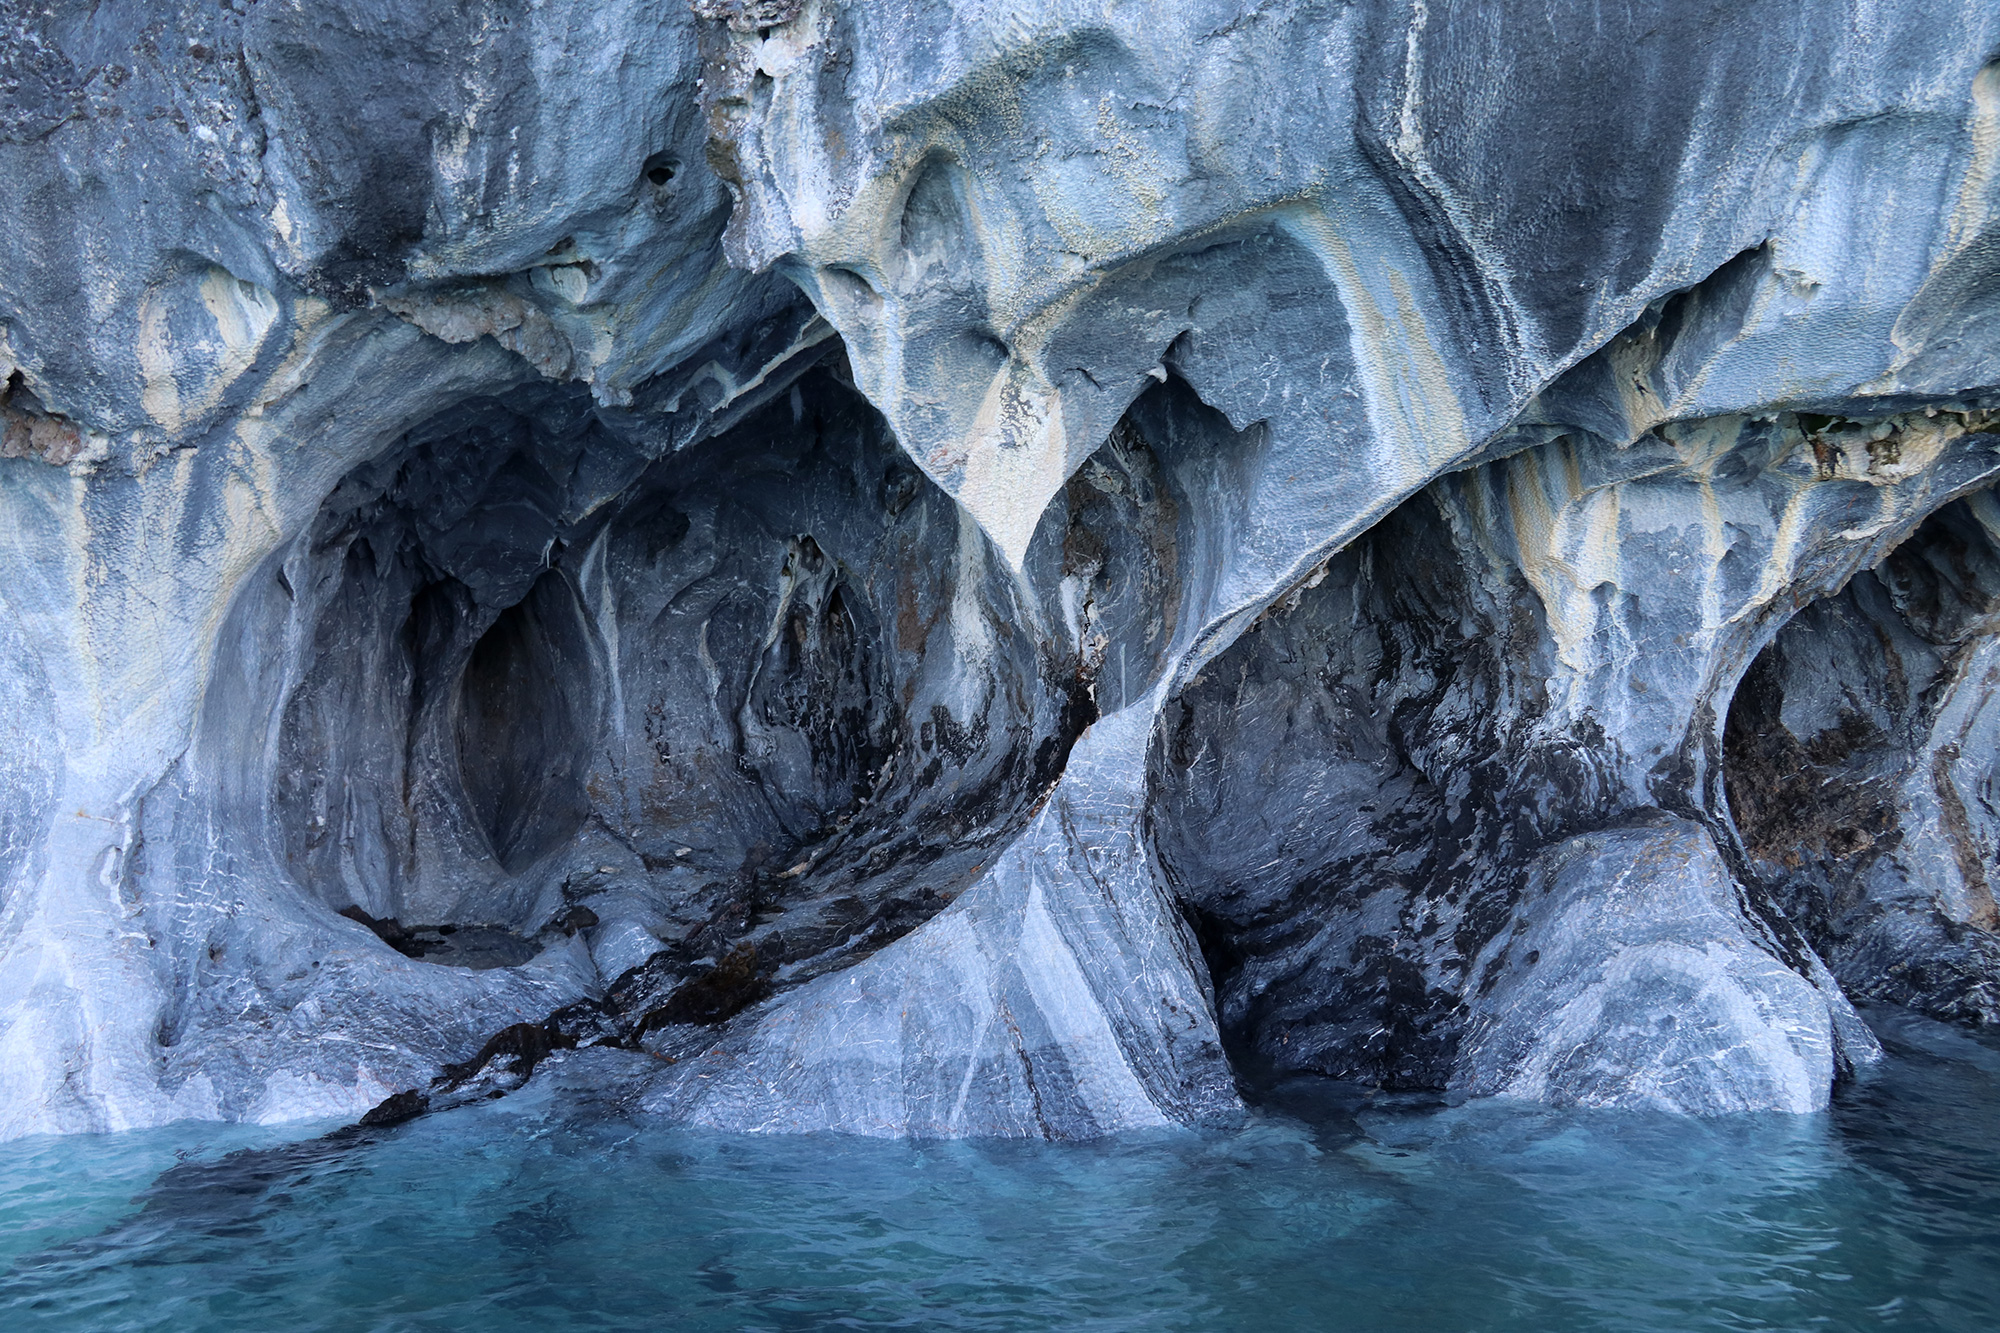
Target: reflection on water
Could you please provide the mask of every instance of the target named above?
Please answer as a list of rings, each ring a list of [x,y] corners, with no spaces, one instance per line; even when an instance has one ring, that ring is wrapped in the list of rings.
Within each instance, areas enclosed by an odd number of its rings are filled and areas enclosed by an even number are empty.
[[[527,1095],[382,1131],[348,1131],[282,1146],[271,1133],[211,1128],[8,1145],[0,1188],[0,1327],[107,1330],[532,1329],[818,1329],[822,1328],[1608,1330],[1891,1328],[1992,1331],[2000,1318],[2000,1047],[1921,1020],[1874,1010],[1892,1060],[1823,1116],[1694,1121],[1618,1113],[1557,1113],[1494,1103],[1445,1108],[1320,1084],[1282,1087],[1252,1128],[1225,1136],[1164,1135],[1087,1145],[902,1143],[835,1138],[725,1137],[563,1119],[554,1099]]]

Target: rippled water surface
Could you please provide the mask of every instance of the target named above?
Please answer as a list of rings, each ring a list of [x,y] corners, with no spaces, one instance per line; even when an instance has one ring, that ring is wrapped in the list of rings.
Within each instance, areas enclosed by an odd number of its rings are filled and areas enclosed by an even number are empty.
[[[0,1149],[0,1328],[104,1330],[537,1329],[1409,1329],[1413,1330],[2000,1329],[2000,1045],[1878,1009],[1892,1061],[1822,1116],[1706,1122],[1483,1105],[1447,1109],[1375,1100],[1342,1088],[1291,1089],[1244,1132],[1072,1145],[887,1143],[834,1138],[726,1138],[624,1124],[573,1125],[531,1096],[330,1141],[194,1126],[140,1135],[26,1141]]]

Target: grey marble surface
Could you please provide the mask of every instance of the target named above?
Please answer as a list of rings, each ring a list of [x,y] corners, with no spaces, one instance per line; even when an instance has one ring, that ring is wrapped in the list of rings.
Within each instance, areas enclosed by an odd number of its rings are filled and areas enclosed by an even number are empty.
[[[1819,4],[976,3],[793,0],[435,5],[258,2],[0,9],[0,1134],[362,1114],[398,1092],[450,1099],[517,1086],[551,1052],[634,1107],[724,1129],[1067,1136],[1228,1121],[1271,1069],[1478,1095],[1705,1112],[1814,1109],[1875,1046],[1849,997],[1996,1021],[1993,479],[2000,470],[2000,64],[2000,14],[1978,3]]]

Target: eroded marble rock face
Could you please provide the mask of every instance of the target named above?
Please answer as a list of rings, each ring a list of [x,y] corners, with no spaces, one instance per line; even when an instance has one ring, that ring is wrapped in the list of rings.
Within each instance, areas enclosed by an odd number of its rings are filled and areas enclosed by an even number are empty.
[[[2000,521],[1991,491],[1982,491],[1935,514],[1885,561],[1793,619],[1758,660],[1732,702],[1727,735],[1729,788],[1755,882],[1764,885],[1800,925],[1852,995],[1910,1005],[1941,1017],[1990,1024],[2000,1020],[2000,951],[1992,886],[1996,811],[1989,730],[1994,724],[1993,617],[2000,585],[1995,543]]]
[[[398,1117],[511,1088],[549,1066],[621,1106],[723,1129],[1070,1136],[1228,1121],[1273,1070],[1477,1095],[1697,1112],[1815,1109],[1876,1046],[1850,998],[2000,1020],[1993,782],[2000,394],[2000,31],[1990,7],[1944,0],[1861,6],[1356,3],[1019,5],[791,0],[427,5],[260,2],[0,9],[0,1032],[0,1135],[218,1118]]]

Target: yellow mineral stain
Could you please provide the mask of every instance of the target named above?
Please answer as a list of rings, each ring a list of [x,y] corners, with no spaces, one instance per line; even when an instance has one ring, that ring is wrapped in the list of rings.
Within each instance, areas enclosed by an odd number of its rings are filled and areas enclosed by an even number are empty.
[[[141,404],[154,422],[170,433],[178,431],[183,420],[179,387],[175,378],[176,367],[168,327],[169,312],[158,290],[148,292],[141,302],[138,343],[135,349],[142,380]]]
[[[2000,63],[1985,65],[1975,76],[1971,87],[1972,113],[1968,125],[1971,155],[1950,225],[1948,251],[1953,254],[1976,236],[1992,214],[1988,199],[2000,175]]]
[[[1339,296],[1352,328],[1351,347],[1361,379],[1368,418],[1381,448],[1377,458],[1397,468],[1384,484],[1415,485],[1472,447],[1461,405],[1404,276],[1375,256],[1358,257],[1331,216],[1316,204],[1300,204],[1280,214],[1285,229],[1314,252]],[[1396,309],[1393,319],[1379,304],[1363,270],[1363,262],[1381,269]]]
[[[193,415],[204,415],[217,405],[227,389],[253,365],[280,312],[276,296],[259,285],[241,280],[219,267],[211,267],[200,280],[199,293],[202,305],[214,322],[218,345],[199,349],[214,354],[200,403]]]

